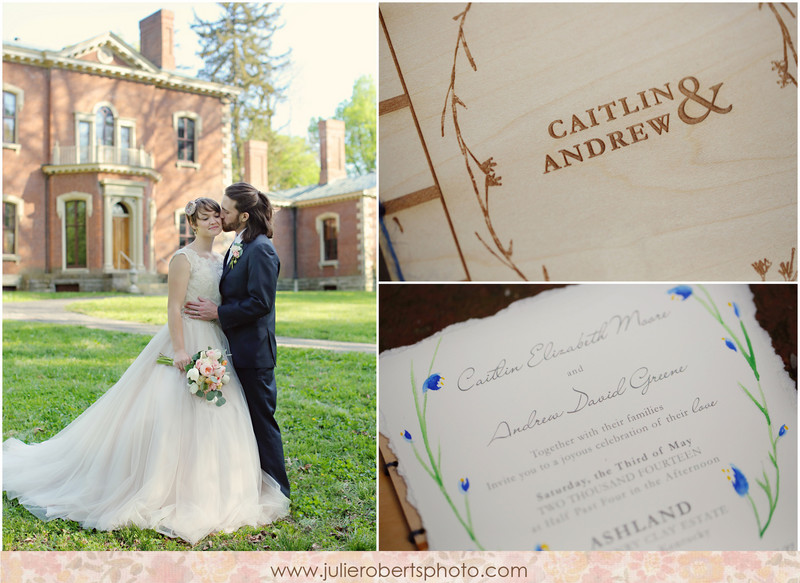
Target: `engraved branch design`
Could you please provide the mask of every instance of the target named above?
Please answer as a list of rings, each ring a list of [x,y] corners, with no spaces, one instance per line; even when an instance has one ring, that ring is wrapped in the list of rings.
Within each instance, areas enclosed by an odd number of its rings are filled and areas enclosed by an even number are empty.
[[[782,33],[783,45],[783,61],[772,61],[773,66],[773,70],[777,70],[780,78],[778,82],[782,88],[791,83],[796,86],[798,85],[796,77],[792,75],[789,69],[790,62],[789,55],[793,58],[795,72],[798,64],[798,59],[796,50],[788,28],[780,14],[774,3],[759,3],[759,11],[765,4],[771,10],[777,20]],[[796,18],[790,7],[785,3],[779,3],[792,18]]]
[[[780,263],[779,272],[784,278],[787,281],[792,281],[797,279],[797,272],[794,268],[794,261],[796,249],[792,247],[792,251],[790,261]]]
[[[495,173],[497,164],[492,156],[482,161],[473,153],[462,134],[458,117],[460,106],[467,110],[467,104],[456,94],[456,77],[458,58],[462,50],[473,71],[477,71],[477,65],[470,51],[464,31],[464,24],[472,3],[468,3],[463,11],[452,18],[459,23],[457,42],[455,47],[450,82],[446,95],[441,117],[441,136],[445,137],[445,125],[448,109],[450,109],[457,142],[465,161],[466,169],[492,241],[494,248],[476,231],[475,235],[492,255],[516,273],[524,280],[528,279],[513,261],[513,239],[505,246],[492,225],[489,206],[490,201],[489,192],[490,188],[502,186],[502,178]],[[483,174],[482,191],[475,174]],[[546,269],[542,267],[545,280],[549,279]]]
[[[785,262],[780,262],[778,272],[786,281],[794,281],[797,279],[798,273],[794,266],[796,248],[792,247],[790,260]],[[765,258],[754,262],[751,265],[760,276],[762,281],[766,281],[766,275],[773,263],[769,259]]]

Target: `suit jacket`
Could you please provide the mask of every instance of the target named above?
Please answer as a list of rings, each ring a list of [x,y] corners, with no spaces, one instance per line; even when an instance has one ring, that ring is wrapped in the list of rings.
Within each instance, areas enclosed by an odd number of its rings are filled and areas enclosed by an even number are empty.
[[[238,368],[271,368],[275,367],[277,350],[275,335],[275,302],[277,282],[280,269],[280,262],[272,242],[263,233],[249,243],[243,243],[242,253],[235,265],[231,267],[230,256],[226,258],[220,282],[222,302],[218,309],[219,322],[229,341],[234,366]]]

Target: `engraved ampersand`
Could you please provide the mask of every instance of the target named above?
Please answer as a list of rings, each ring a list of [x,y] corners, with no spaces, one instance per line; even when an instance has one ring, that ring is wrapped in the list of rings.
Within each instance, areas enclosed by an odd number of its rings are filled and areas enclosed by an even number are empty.
[[[678,111],[679,118],[685,123],[691,125],[699,123],[706,119],[710,112],[725,114],[732,110],[732,105],[728,105],[725,109],[716,105],[716,101],[719,90],[724,83],[719,83],[710,87],[713,94],[710,102],[697,94],[700,87],[700,82],[694,77],[690,76],[683,79],[679,82],[679,89],[686,98],[679,106]],[[700,117],[693,117],[687,114],[685,109],[687,104],[690,100],[706,108],[706,110]],[[693,83],[693,89],[687,88],[687,82]]]

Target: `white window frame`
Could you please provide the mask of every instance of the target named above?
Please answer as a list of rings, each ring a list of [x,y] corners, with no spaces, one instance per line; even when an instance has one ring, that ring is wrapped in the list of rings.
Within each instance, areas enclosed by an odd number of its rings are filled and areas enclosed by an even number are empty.
[[[338,268],[339,263],[338,258],[339,254],[338,243],[340,239],[341,232],[340,227],[340,218],[338,213],[328,212],[317,216],[315,220],[319,243],[319,267],[332,266]],[[334,218],[337,235],[337,260],[325,260],[324,221]]]
[[[93,198],[91,194],[75,191],[59,195],[56,199],[56,211],[61,223],[61,267],[63,272],[68,273],[89,273],[89,263],[90,241],[88,219],[93,215]],[[66,203],[72,201],[86,201],[86,239],[87,267],[72,267],[68,268],[66,264],[66,228],[65,215]]]
[[[122,143],[121,136],[121,131],[123,127],[130,128],[131,132],[130,149],[137,149],[136,130],[136,120],[128,118],[115,118],[115,126],[116,142],[121,147]]]
[[[173,127],[175,139],[175,152],[176,162],[175,166],[179,168],[189,168],[198,170],[202,167],[198,160],[198,148],[199,140],[202,134],[202,118],[197,112],[182,110],[184,111],[177,111],[173,113]],[[193,162],[177,159],[177,146],[178,124],[181,118],[191,119],[194,123],[194,145],[195,161]]]
[[[122,128],[130,128],[130,141],[129,150],[133,151],[137,149],[136,134],[136,120],[127,118],[115,118],[115,142],[118,148],[122,149],[122,141],[121,137],[122,133]],[[127,165],[131,165],[130,158]],[[133,159],[136,159],[135,154]]]
[[[96,122],[97,112],[103,107],[108,107],[112,112],[114,119],[114,148],[121,148],[121,127],[127,127],[131,129],[131,140],[130,149],[137,149],[136,119],[132,118],[121,118],[116,108],[109,102],[99,102],[94,107],[91,113],[81,112],[74,112],[74,125],[75,145],[77,152],[77,160],[80,160],[80,122],[87,122],[89,125],[89,146],[90,152],[96,151],[97,141],[97,129]]]
[[[19,228],[20,222],[24,214],[24,200],[18,197],[11,195],[3,194],[2,199],[3,203],[11,203],[16,205],[15,212],[14,234],[16,253],[12,254],[3,254],[2,261],[12,261],[18,263],[20,262],[21,258],[19,254]]]
[[[16,96],[15,111],[15,131],[14,142],[7,142],[3,141],[3,148],[12,150],[18,153],[21,151],[21,145],[19,141],[20,114],[24,104],[24,90],[18,87],[8,83],[3,83],[3,92],[8,92],[13,94]]]

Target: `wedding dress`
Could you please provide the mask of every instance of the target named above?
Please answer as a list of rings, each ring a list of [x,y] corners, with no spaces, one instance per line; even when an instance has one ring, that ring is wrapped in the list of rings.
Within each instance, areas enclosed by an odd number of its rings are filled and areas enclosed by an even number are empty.
[[[174,355],[167,325],[157,333],[115,385],[57,435],[41,443],[27,445],[13,437],[3,443],[3,489],[42,521],[63,518],[80,522],[85,529],[113,530],[131,524],[183,539],[193,544],[212,532],[231,532],[245,525],[264,525],[288,514],[289,502],[274,479],[261,470],[254,434],[242,388],[232,368],[230,381],[221,388],[227,402],[220,407],[189,393],[185,375],[174,367],[155,363],[159,354]],[[220,303],[218,284],[222,270],[222,257],[206,258],[187,248],[179,250],[189,261],[192,269],[185,300],[195,300],[201,296]],[[186,351],[191,355],[210,346],[227,352],[228,344],[218,324],[182,316]]]

